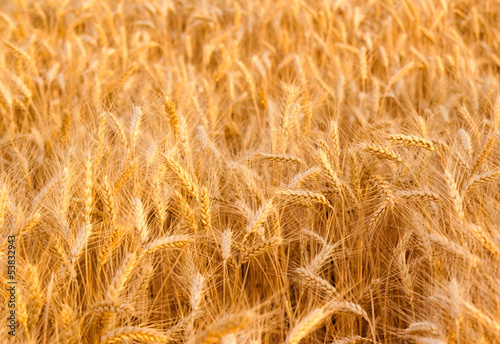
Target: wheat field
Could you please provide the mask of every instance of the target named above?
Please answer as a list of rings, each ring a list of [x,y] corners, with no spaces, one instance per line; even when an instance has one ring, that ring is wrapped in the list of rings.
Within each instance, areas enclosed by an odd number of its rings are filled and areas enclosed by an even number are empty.
[[[394,343],[500,343],[500,1],[496,0],[323,0],[176,0],[11,0],[0,4],[0,195],[1,343],[54,344],[168,343],[210,344],[271,343],[303,344]]]

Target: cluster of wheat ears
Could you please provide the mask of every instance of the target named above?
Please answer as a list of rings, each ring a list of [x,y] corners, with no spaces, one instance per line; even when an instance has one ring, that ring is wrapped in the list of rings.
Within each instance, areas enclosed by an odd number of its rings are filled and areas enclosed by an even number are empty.
[[[1,237],[0,342],[57,344],[166,343],[430,343],[500,343],[500,0],[373,0],[369,1],[241,0],[15,0],[0,2],[0,231]],[[8,334],[7,237],[16,236],[16,337]]]

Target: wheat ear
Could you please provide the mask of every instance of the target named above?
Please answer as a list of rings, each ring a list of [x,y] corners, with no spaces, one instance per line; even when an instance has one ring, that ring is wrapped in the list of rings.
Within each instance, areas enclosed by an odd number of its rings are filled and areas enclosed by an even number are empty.
[[[402,157],[393,151],[390,150],[381,146],[371,144],[361,143],[360,145],[359,143],[359,148],[363,151],[368,152],[383,159],[400,163],[404,163]]]
[[[471,155],[472,157],[472,149],[471,140],[469,134],[463,129],[459,129],[458,134],[461,142],[462,148],[466,151],[470,158]]]
[[[200,193],[199,197],[200,209],[200,221],[202,225],[202,227],[206,232],[207,233],[212,230],[210,204],[210,200],[208,190],[206,187],[202,187]]]
[[[465,187],[465,192],[484,183],[500,180],[500,170],[495,170],[497,171],[492,171],[488,172],[478,175],[475,176],[470,179],[469,180]]]
[[[299,158],[291,155],[281,154],[258,153],[256,156],[273,162],[288,163],[290,163],[300,165],[305,165],[305,163]]]
[[[129,340],[136,340],[148,343],[164,343],[168,342],[169,338],[163,333],[159,331],[153,329],[141,327],[131,326],[127,326],[112,330],[107,333],[101,339],[101,344],[109,344],[116,343]]]
[[[143,248],[142,255],[152,254],[153,253],[165,249],[182,248],[188,245],[192,242],[192,238],[187,235],[175,235],[164,238],[161,238],[153,241],[147,244]]]
[[[320,172],[320,167],[316,166],[298,174],[293,177],[289,184],[289,188],[294,189],[301,186],[302,185],[309,180],[313,179],[318,176]]]
[[[412,61],[406,65],[397,72],[389,81],[386,87],[383,95],[384,97],[381,104],[379,109],[382,110],[384,105],[385,97],[387,97],[389,91],[392,86],[407,73],[413,68],[415,64],[414,61]]]
[[[327,297],[332,298],[337,292],[335,288],[326,280],[315,274],[307,268],[300,267],[296,270],[296,274],[302,279],[306,286],[323,291]]]
[[[322,323],[330,314],[324,307],[314,309],[308,313],[305,317],[292,328],[289,333],[286,340],[286,344],[297,344],[306,336]]]
[[[127,281],[136,267],[137,265],[137,255],[134,253],[127,255],[124,260],[120,269],[116,272],[115,276],[112,281],[112,282],[109,286],[107,293],[107,298],[110,300],[117,298],[120,293],[124,288]]]
[[[78,339],[80,334],[79,332],[78,319],[75,318],[75,314],[73,310],[70,306],[66,304],[62,304],[60,313],[59,313],[61,321],[61,329],[62,327],[61,336],[65,344],[74,344]]]
[[[92,305],[89,309],[84,315],[84,317],[88,315],[95,314],[100,315],[111,312],[112,313],[119,314],[123,313],[133,315],[135,311],[132,305],[128,304],[118,300],[107,300],[99,302]]]
[[[432,201],[436,202],[440,200],[440,199],[439,195],[435,194],[436,193],[420,190],[406,190],[404,191],[397,191],[396,194],[399,197],[403,199],[413,200],[420,201]]]
[[[440,245],[446,250],[450,252],[463,258],[470,263],[473,267],[484,266],[483,260],[479,257],[473,254],[462,246],[452,241],[446,237],[442,235],[437,233],[433,233],[428,236],[430,241]]]
[[[464,218],[463,201],[456,182],[454,178],[449,171],[445,169],[444,174],[445,181],[448,187],[448,190],[455,213],[461,222]]]
[[[258,231],[260,235],[263,236],[262,226],[266,221],[270,213],[274,210],[273,202],[272,198],[264,203],[254,215],[248,224],[246,228],[246,232],[242,242],[245,242],[249,235]]]
[[[198,195],[199,193],[197,184],[194,181],[192,177],[188,174],[186,170],[182,168],[180,164],[171,158],[167,157],[168,156],[164,155],[163,156],[168,167],[172,170],[183,186],[190,195],[196,199],[198,199]]]
[[[404,330],[405,333],[409,335],[416,335],[421,334],[421,335],[425,334],[427,335],[436,336],[440,335],[439,329],[437,325],[431,322],[427,321],[422,321],[424,322],[417,322],[410,324],[410,326]]]
[[[491,136],[486,143],[481,152],[477,158],[471,170],[471,175],[473,175],[476,173],[486,160],[490,154],[494,146],[496,140],[495,136]]]
[[[313,272],[316,272],[320,270],[320,269],[325,263],[329,258],[330,260],[334,249],[336,248],[336,245],[329,245],[327,244],[323,246],[321,250],[308,265],[309,270]]]
[[[108,114],[108,115],[111,119],[120,139],[121,142],[123,146],[127,147],[128,145],[128,141],[127,136],[123,127],[120,121],[116,116],[115,114],[111,113]]]
[[[276,197],[281,197],[291,204],[296,205],[304,205],[308,207],[311,207],[313,203],[328,205],[329,203],[327,199],[323,195],[309,191],[303,190],[284,190],[277,193]]]
[[[239,262],[240,265],[247,263],[247,262],[263,253],[264,252],[272,248],[281,244],[282,242],[282,238],[280,237],[274,237],[264,242],[254,246],[249,249],[245,249],[245,250]]]
[[[42,286],[40,281],[38,272],[35,266],[29,265],[27,268],[27,272],[26,276],[28,297],[27,303],[28,321],[28,327],[30,327],[38,322],[39,317],[44,303],[42,291]]]
[[[342,184],[337,174],[333,169],[329,161],[328,156],[324,150],[320,149],[318,154],[319,154],[320,161],[321,165],[329,177],[334,186],[336,192],[340,193],[342,189]]]
[[[165,99],[165,112],[167,113],[169,120],[171,126],[174,134],[175,139],[178,140],[179,136],[179,120],[174,102],[169,98],[167,96]]]
[[[6,187],[2,184],[0,184],[0,228],[1,230],[5,221],[7,205],[8,205],[8,192]]]
[[[113,226],[113,228],[110,236],[108,240],[102,249],[98,258],[98,270],[100,271],[112,253],[113,250],[117,244],[119,240],[120,235],[123,231],[123,228],[120,226]]]
[[[255,312],[251,311],[247,311],[242,313],[232,315],[210,326],[202,335],[200,343],[205,344],[212,344],[216,343],[223,337],[229,334],[237,332],[243,329],[252,323],[256,318]]]
[[[492,240],[487,232],[480,226],[472,224],[468,224],[464,225],[481,244],[482,246],[492,254],[497,257],[500,257],[500,247]]]
[[[435,143],[426,139],[411,135],[397,134],[396,134],[388,136],[389,140],[393,143],[397,143],[402,144],[408,146],[412,146],[421,147],[426,149],[430,151],[438,151],[438,149]]]
[[[489,328],[493,330],[499,335],[500,335],[500,322],[497,321],[481,311],[472,304],[466,301],[461,300],[461,305],[471,314],[482,323],[488,327]]]
[[[334,314],[351,314],[356,315],[362,317],[369,322],[371,322],[367,312],[358,304],[352,302],[344,301],[332,301],[326,305],[326,309]]]

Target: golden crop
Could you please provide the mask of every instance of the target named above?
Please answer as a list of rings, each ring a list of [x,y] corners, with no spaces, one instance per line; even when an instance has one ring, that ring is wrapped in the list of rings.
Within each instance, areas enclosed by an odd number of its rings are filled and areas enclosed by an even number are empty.
[[[1,342],[36,344],[187,343],[312,343],[500,343],[500,0],[332,0],[233,0],[17,0],[0,2],[0,271]],[[11,279],[15,279],[15,338],[8,322]],[[15,260],[8,252],[14,236]]]

